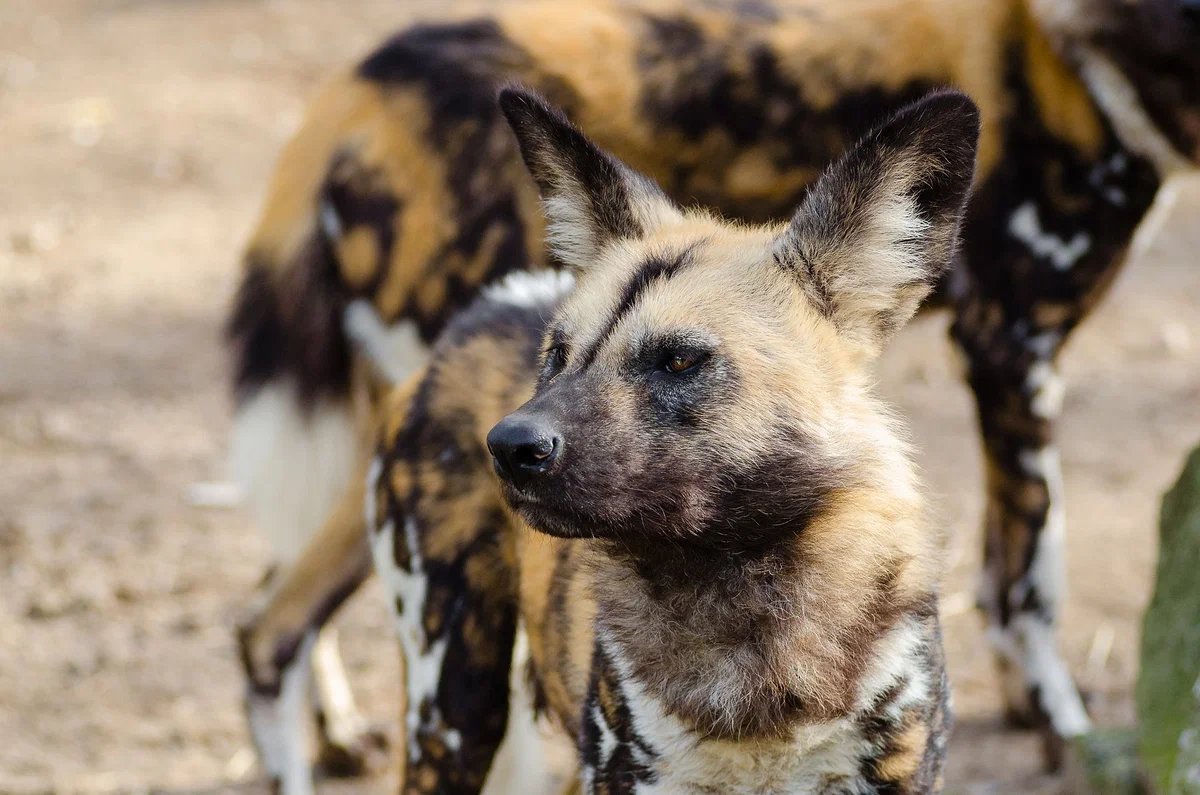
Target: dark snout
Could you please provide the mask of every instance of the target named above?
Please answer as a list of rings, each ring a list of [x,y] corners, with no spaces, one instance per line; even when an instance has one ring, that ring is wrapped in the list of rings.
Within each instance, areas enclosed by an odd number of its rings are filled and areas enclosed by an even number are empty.
[[[561,453],[563,443],[561,435],[548,418],[536,415],[524,415],[518,412],[503,419],[489,432],[486,441],[498,474],[516,486],[523,486],[550,471]]]

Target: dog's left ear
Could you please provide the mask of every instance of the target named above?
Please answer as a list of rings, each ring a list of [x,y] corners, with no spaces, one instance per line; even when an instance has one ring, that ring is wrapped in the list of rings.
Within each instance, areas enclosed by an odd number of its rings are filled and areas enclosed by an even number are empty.
[[[679,217],[679,210],[652,181],[601,150],[593,143],[558,110],[533,93],[515,88],[505,88],[499,94],[499,104],[515,134],[524,160],[540,192],[547,221],[547,242],[552,253],[565,264],[580,269],[588,267],[606,245],[622,238],[640,238],[657,225]]]
[[[795,274],[812,303],[844,334],[875,354],[893,331],[909,320],[953,257],[973,175],[980,120],[977,106],[965,95],[955,91],[941,91],[911,104],[862,139],[826,171],[805,197],[785,233],[775,242],[775,261]]]

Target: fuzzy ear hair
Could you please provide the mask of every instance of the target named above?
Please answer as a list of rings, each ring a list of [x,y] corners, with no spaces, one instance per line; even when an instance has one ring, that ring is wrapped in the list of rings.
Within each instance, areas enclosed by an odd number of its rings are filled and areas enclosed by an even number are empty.
[[[515,134],[525,163],[539,189],[547,220],[547,240],[552,253],[570,267],[587,268],[606,244],[620,238],[639,238],[658,225],[679,216],[679,210],[650,179],[634,171],[595,145],[557,109],[535,94],[518,88],[505,88],[499,94],[499,104]]]
[[[973,174],[980,120],[978,108],[964,93],[942,90],[906,107],[866,136],[831,166],[809,192],[783,235],[775,242],[775,261],[794,272],[814,305],[848,336],[877,351],[890,334],[911,318],[953,256]]]

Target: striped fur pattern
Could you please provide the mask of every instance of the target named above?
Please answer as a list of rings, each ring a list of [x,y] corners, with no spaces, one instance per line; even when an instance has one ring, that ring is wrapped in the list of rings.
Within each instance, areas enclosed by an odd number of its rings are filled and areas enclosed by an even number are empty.
[[[367,484],[364,510],[377,571],[391,594],[406,660],[405,793],[479,792],[508,728],[512,652],[521,626],[537,708],[576,743],[579,776],[585,793],[756,793],[929,792],[938,790],[948,724],[948,695],[936,606],[939,535],[926,526],[912,467],[887,410],[870,394],[870,370],[882,338],[904,323],[950,261],[973,171],[979,112],[963,94],[942,92],[911,106],[865,138],[825,174],[787,224],[745,227],[675,205],[652,183],[602,151],[539,97],[511,89],[499,97],[536,182],[573,277],[513,275],[450,323],[424,373],[391,396]],[[532,475],[513,463],[509,437],[550,432],[562,454]]]
[[[530,0],[499,5],[486,15],[411,26],[319,90],[300,132],[284,151],[245,260],[245,276],[229,324],[239,402],[234,452],[260,522],[276,540],[277,558],[289,562],[334,506],[353,466],[328,464],[366,459],[361,433],[376,403],[360,399],[366,371],[342,324],[351,302],[371,308],[409,355],[391,360],[389,379],[411,373],[448,321],[492,280],[526,266],[575,264],[592,241],[575,224],[547,229],[531,183],[494,100],[497,87],[514,80],[534,87],[570,113],[595,139],[682,204],[700,203],[747,222],[779,221],[790,214],[824,166],[876,120],[936,86],[953,85],[969,93],[983,112],[976,186],[953,271],[935,286],[935,297],[954,311],[952,336],[966,356],[984,444],[988,500],[980,602],[996,649],[1011,718],[1065,736],[1084,731],[1089,721],[1053,635],[1064,592],[1062,550],[1066,526],[1054,426],[1065,391],[1055,363],[1063,344],[1105,293],[1167,175],[1200,162],[1200,37],[1195,0],[704,0],[591,0],[586,4]],[[809,293],[867,346],[878,345],[889,330],[861,322],[885,307],[830,302],[837,291],[872,288],[805,271],[811,259],[793,246],[782,262],[807,279]],[[257,683],[276,681],[295,655],[283,654],[275,671],[254,674]],[[546,259],[547,235],[559,253]]]

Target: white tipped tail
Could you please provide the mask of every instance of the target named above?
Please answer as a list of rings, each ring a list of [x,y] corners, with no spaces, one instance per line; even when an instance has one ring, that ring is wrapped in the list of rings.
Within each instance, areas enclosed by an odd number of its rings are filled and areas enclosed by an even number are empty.
[[[359,445],[350,400],[321,402],[306,411],[290,384],[275,381],[262,386],[236,409],[231,445],[231,471],[242,490],[257,525],[270,541],[276,563],[287,564],[293,560],[327,517],[346,486],[358,456]]]
[[[276,563],[287,564],[299,554],[305,543],[320,527],[343,492],[359,458],[361,443],[357,429],[365,426],[354,416],[355,400],[319,400],[313,407],[303,407],[289,382],[278,379],[263,385],[241,403],[236,412],[231,444],[231,471],[258,526],[271,543]],[[360,299],[347,306],[343,325],[357,352],[366,358],[379,376],[394,384],[403,380],[425,358],[413,324],[406,321],[390,326],[385,325],[369,302]]]

